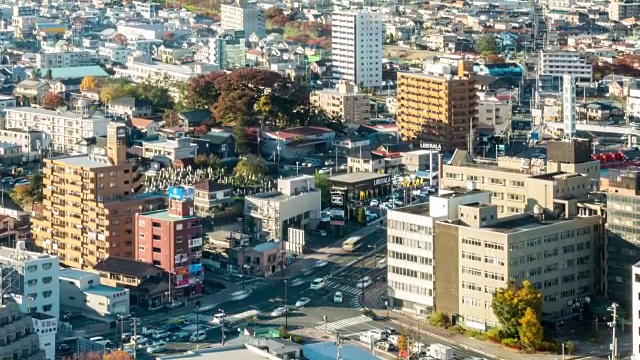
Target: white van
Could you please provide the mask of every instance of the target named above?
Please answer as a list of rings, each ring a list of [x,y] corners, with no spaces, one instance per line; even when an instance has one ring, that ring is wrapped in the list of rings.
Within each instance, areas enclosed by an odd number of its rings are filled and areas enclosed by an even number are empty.
[[[359,339],[362,342],[369,344],[375,341],[375,338],[374,340],[369,332],[364,332],[360,334]]]
[[[200,341],[204,340],[206,338],[206,334],[205,330],[200,330],[196,332],[195,331],[193,332],[189,339],[189,341],[193,342]]]
[[[212,323],[215,325],[218,325],[223,323],[226,317],[226,314],[224,313],[218,313],[214,315],[212,319]]]
[[[388,341],[395,346],[399,345],[398,344],[399,339],[400,335],[396,334],[394,334],[389,336],[388,337]]]
[[[374,341],[380,341],[387,340],[387,334],[383,330],[379,330],[375,329],[376,330],[370,330],[369,333],[372,338],[376,340]]]
[[[323,288],[325,284],[325,280],[322,278],[315,278],[317,279],[313,280],[310,286],[310,289],[313,290],[319,290]]]
[[[171,333],[164,331],[158,331],[152,334],[152,338],[158,340],[167,338],[171,336]]]
[[[98,344],[102,345],[107,348],[110,348],[112,344],[111,341],[98,336],[99,337],[93,337],[89,339],[89,340]]]

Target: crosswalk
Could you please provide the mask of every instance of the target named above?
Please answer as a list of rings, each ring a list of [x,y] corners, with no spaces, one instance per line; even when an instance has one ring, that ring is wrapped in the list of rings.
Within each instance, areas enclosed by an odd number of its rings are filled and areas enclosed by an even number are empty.
[[[344,285],[336,281],[332,280],[328,280],[325,282],[325,286],[329,288],[334,289],[337,291],[341,291],[348,294],[358,296],[361,294],[362,290],[348,285]]]
[[[372,321],[372,319],[363,315],[361,315],[356,317],[348,318],[333,322],[326,323],[326,331],[335,331],[352,326]],[[325,329],[325,324],[316,326],[316,329],[323,330]]]
[[[350,307],[355,308],[361,308],[360,302],[358,297],[355,297],[350,300]]]
[[[212,321],[213,317],[214,316],[200,313],[199,315],[198,313],[198,319],[200,323],[209,323]],[[191,313],[190,313],[180,316],[189,322],[190,323],[195,323],[196,321],[196,316],[195,312]]]

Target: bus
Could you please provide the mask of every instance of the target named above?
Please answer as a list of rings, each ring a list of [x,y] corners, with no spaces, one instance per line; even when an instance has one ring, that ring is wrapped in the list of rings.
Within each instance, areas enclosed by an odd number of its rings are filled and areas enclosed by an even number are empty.
[[[343,242],[342,249],[345,251],[353,252],[362,246],[362,237],[358,236],[353,236]]]

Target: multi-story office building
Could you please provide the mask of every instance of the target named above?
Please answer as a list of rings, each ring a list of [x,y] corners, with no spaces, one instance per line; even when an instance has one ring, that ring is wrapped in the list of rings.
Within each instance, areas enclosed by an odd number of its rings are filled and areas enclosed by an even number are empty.
[[[51,150],[52,154],[63,154],[80,153],[82,148],[79,144],[83,139],[106,135],[109,118],[96,114],[91,114],[87,104],[82,103],[75,112],[61,112],[39,108],[9,108],[5,109],[5,129],[26,129],[40,131],[50,134]]]
[[[477,189],[487,190],[492,193],[491,203],[497,205],[499,216],[531,212],[536,204],[550,209],[556,206],[555,202],[561,199],[566,202],[572,199],[584,199],[592,189],[593,182],[599,180],[600,166],[599,161],[590,161],[590,142],[550,142],[548,144],[548,159],[546,163],[540,159],[526,159],[510,157],[500,157],[495,164],[473,162],[465,151],[457,151],[449,165],[443,165],[440,188],[465,187],[471,182]]]
[[[387,234],[388,238],[387,247],[388,256],[387,265],[388,297],[390,302],[389,307],[400,308],[426,314],[432,313],[435,305],[435,283],[438,279],[434,271],[434,223],[439,219],[457,219],[459,215],[458,207],[462,204],[476,202],[489,202],[491,192],[476,190],[455,190],[436,196],[432,196],[429,203],[404,207],[388,211],[387,218]]]
[[[381,14],[363,10],[358,11],[335,11],[332,15],[332,74],[334,79],[338,80],[342,79],[347,80],[360,87],[380,87],[382,83],[382,43],[383,31]]]
[[[264,38],[266,34],[265,16],[264,9],[253,4],[249,4],[246,0],[237,0],[235,4],[221,4],[221,27],[225,30],[243,30],[247,40],[254,32],[259,38]]]
[[[122,64],[126,64],[127,60],[131,53],[131,49],[125,46],[112,43],[106,43],[105,45],[98,48],[98,55],[107,57],[112,61]]]
[[[5,129],[0,131],[0,142],[21,146],[22,160],[24,162],[29,162],[42,159],[43,155],[48,153],[51,143],[51,135],[45,131],[26,129]]]
[[[616,21],[621,21],[628,18],[640,15],[640,2],[633,0],[613,0],[609,2],[609,19]]]
[[[245,67],[246,63],[246,49],[244,32],[240,30],[233,31],[229,30],[220,36],[209,38],[208,43],[203,45],[195,56],[196,61],[200,61],[218,66],[218,70],[227,70]]]
[[[352,124],[363,122],[368,122],[371,118],[371,110],[369,95],[358,92],[353,84],[345,80],[341,80],[335,89],[326,89],[313,91],[310,97],[311,103],[325,110],[328,114],[341,116],[345,123]]]
[[[8,286],[6,290],[10,293],[4,295],[16,301],[22,313],[41,313],[56,317],[59,317],[59,304],[60,298],[58,277],[59,261],[57,257],[42,253],[26,251],[24,242],[18,242],[16,248],[0,247],[0,275]]]
[[[67,52],[41,53],[36,54],[36,67],[43,69],[48,69],[66,67],[74,67],[94,65],[98,63],[96,52],[84,51],[69,51]]]
[[[148,211],[164,207],[164,198],[157,194],[143,192],[144,178],[139,163],[126,157],[126,128],[123,124],[109,123],[106,148],[89,155],[69,156],[47,159],[44,166],[43,212],[33,217],[33,234],[38,245],[43,247],[49,253],[58,255],[62,264],[77,268],[91,268],[99,261],[111,255],[134,259],[135,238],[134,234],[133,215],[138,212]]]
[[[471,138],[478,123],[477,116],[477,97],[472,63],[455,58],[446,63],[444,57],[442,63],[425,65],[425,71],[420,73],[398,72],[397,99],[398,103],[396,111],[398,130],[404,140],[424,143],[441,145],[443,151],[452,151],[456,149],[469,149],[469,144],[475,140]]]
[[[632,266],[640,262],[640,225],[637,221],[636,214],[640,212],[640,169],[633,168],[629,169],[611,169],[609,176],[609,183],[606,201],[607,209],[607,235],[606,240],[607,244],[605,253],[607,266],[606,271],[606,282],[607,295],[627,310],[631,309],[632,301],[636,302],[639,298],[631,296],[629,292],[636,284],[631,272]]]
[[[40,348],[39,340],[39,336],[34,330],[33,322],[31,317],[20,312],[18,306],[13,303],[3,303],[3,299],[0,297],[0,329],[2,329],[3,340],[0,344],[0,359],[5,360],[19,359],[24,360],[46,360],[45,351]]]
[[[566,215],[555,217],[553,212],[548,212],[538,205],[532,214],[523,214],[499,219],[496,205],[476,202],[459,206],[460,219],[439,221],[435,223],[434,272],[437,276],[435,284],[435,309],[448,314],[456,314],[466,327],[483,330],[500,325],[491,308],[493,293],[511,280],[520,283],[527,279],[542,295],[542,320],[550,322],[568,322],[582,319],[582,310],[587,298],[591,298],[600,290],[597,267],[603,232],[600,215],[569,216],[576,213],[576,209],[569,209]]]
[[[278,179],[278,187],[277,191],[246,196],[245,200],[244,211],[245,218],[252,217],[255,223],[255,232],[258,238],[267,240],[286,239],[288,235],[288,227],[303,229],[315,229],[320,220],[321,208],[321,192],[315,188],[315,180],[313,176],[300,175],[287,178]]]
[[[56,356],[55,352],[56,348],[56,337],[58,326],[58,318],[54,316],[42,313],[31,313],[30,316],[31,316],[34,330],[38,335],[40,349],[44,350],[46,360],[55,360]]]
[[[202,226],[200,222],[200,218],[195,215],[193,193],[193,188],[177,187],[170,187],[168,191],[169,195],[169,209],[136,214],[135,223],[137,248],[136,249],[136,260],[154,264],[169,272],[171,280],[171,288],[176,291],[170,295],[172,299],[181,294],[186,297],[202,293],[203,268],[201,263],[203,240]]]
[[[570,75],[578,82],[591,82],[593,79],[593,70],[592,63],[587,59],[583,53],[574,51],[540,51],[539,59],[538,72],[538,76],[544,76],[561,77],[565,75]]]
[[[640,262],[633,265],[631,272],[632,282],[632,293],[630,298],[632,302],[632,312],[631,310],[632,318],[632,354],[631,359],[640,359]]]

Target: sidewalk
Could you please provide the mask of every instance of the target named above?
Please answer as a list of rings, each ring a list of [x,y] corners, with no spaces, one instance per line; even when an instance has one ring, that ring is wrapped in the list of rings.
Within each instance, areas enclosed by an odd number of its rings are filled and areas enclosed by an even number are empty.
[[[291,278],[297,276],[306,269],[313,267],[316,261],[321,260],[326,260],[332,256],[342,252],[342,243],[348,238],[352,236],[366,236],[378,230],[381,227],[377,226],[368,226],[358,230],[346,236],[336,240],[329,245],[324,247],[312,250],[312,252],[304,255],[304,257],[298,259],[284,269],[284,277],[278,275],[275,277],[279,280],[283,278]],[[381,219],[386,219],[386,216]]]

